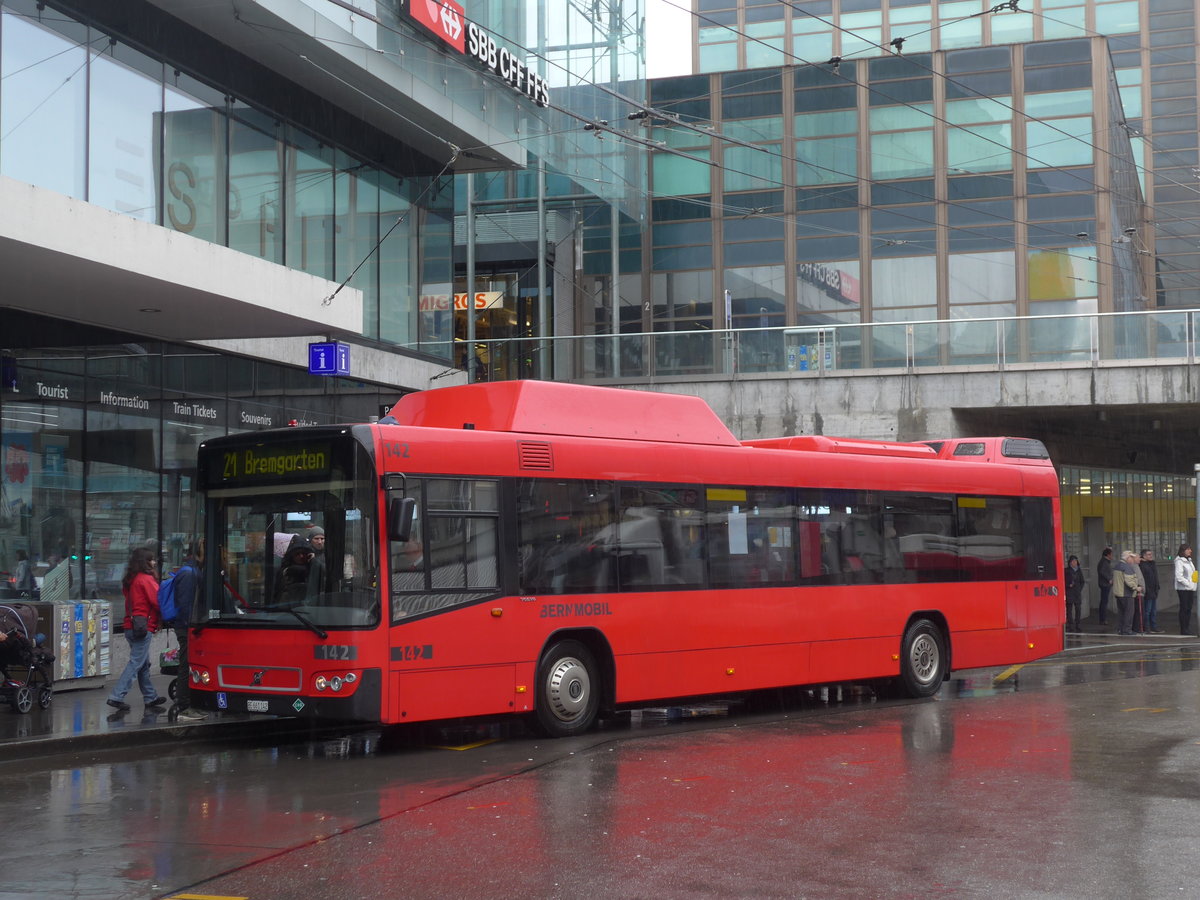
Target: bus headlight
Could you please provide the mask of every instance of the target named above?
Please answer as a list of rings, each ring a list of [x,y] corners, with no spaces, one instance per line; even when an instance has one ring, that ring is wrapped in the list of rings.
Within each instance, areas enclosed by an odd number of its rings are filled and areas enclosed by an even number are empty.
[[[356,672],[327,673],[315,675],[312,682],[316,692],[333,691],[331,692],[351,691],[350,686],[356,683],[359,677]]]

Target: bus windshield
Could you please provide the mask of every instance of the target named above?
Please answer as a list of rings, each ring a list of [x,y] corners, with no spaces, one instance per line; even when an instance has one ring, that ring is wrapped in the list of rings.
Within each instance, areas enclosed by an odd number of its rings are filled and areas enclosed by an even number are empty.
[[[208,497],[209,532],[221,548],[222,582],[207,584],[208,604],[197,604],[196,624],[266,624],[321,632],[325,629],[375,627],[380,617],[373,485],[370,480],[337,479],[316,482],[209,489]]]

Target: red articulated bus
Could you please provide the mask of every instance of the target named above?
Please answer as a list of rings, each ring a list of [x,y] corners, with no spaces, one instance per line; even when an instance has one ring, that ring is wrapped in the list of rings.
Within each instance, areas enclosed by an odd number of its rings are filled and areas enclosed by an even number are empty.
[[[1043,445],[1027,439],[991,438],[908,444],[808,436],[739,442],[702,400],[686,396],[520,380],[438,389],[407,395],[379,423],[240,434],[205,442],[198,457],[210,560],[192,623],[189,666],[194,706],[243,712],[391,723],[523,713],[544,733],[558,737],[586,731],[605,711],[657,701],[777,687],[888,679],[916,698],[935,694],[951,670],[1026,662],[1062,650],[1064,615],[1058,481]],[[322,528],[325,548],[309,561],[287,547]]]

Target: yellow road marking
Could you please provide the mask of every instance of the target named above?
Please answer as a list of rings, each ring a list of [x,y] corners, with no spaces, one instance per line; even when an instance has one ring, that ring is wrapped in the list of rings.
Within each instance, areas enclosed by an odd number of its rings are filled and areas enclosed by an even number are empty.
[[[1132,707],[1121,710],[1121,711],[1125,712],[1144,711],[1154,713],[1159,713],[1168,711],[1168,708],[1137,707]]]
[[[1021,670],[1024,666],[1019,664],[1010,667],[1002,672],[994,678],[994,683],[998,683],[1007,679]]]
[[[458,751],[463,751],[473,749],[497,742],[499,739],[494,738],[480,741],[473,743],[455,746],[443,745],[435,745],[433,749],[438,749]]]
[[[1131,659],[1077,660],[1073,661],[1061,660],[1047,660],[1026,664],[1024,664],[1033,667],[1084,665],[1102,665],[1131,663],[1188,661],[1200,662],[1200,656],[1171,658],[1155,656],[1151,658],[1144,657]]]
[[[1020,664],[1009,667],[994,677],[993,683],[999,683],[1009,678],[1026,666],[1035,667],[1066,666],[1123,664],[1153,662],[1200,662],[1200,655],[1190,657],[1162,657],[1126,659],[1070,660],[1046,660],[1025,664]]]

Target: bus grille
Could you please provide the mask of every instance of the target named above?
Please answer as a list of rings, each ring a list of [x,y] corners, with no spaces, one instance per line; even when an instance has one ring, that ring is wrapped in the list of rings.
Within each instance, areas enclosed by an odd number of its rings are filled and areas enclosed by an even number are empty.
[[[218,687],[229,689],[245,689],[266,692],[284,692],[295,693],[301,689],[303,676],[301,669],[279,667],[231,665],[220,665],[218,669]]]

